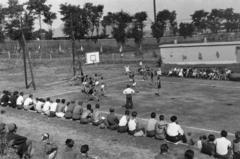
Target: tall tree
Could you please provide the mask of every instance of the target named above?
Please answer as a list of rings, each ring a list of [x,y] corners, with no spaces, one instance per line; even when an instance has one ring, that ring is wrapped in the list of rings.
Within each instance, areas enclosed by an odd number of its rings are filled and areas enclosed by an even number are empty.
[[[113,21],[113,13],[109,12],[108,11],[107,15],[104,16],[101,22],[102,26],[103,26],[103,30],[102,31],[103,37],[109,36],[107,34],[107,26],[111,26]]]
[[[3,28],[4,24],[5,16],[5,11],[0,3],[0,42],[4,40],[5,36],[4,35],[4,26]]]
[[[142,42],[144,34],[144,31],[143,30],[145,26],[144,21],[146,21],[147,17],[147,13],[145,12],[140,12],[136,13],[133,17],[132,27],[130,31],[131,32],[131,36],[133,37],[139,53],[142,53]]]
[[[224,10],[222,9],[212,9],[208,16],[207,17],[207,23],[209,28],[213,33],[217,33],[221,28],[223,24],[224,20]]]
[[[38,18],[39,22],[39,28],[40,34],[39,38],[41,39],[42,20],[42,16],[44,16],[45,17],[44,22],[50,25],[51,25],[53,20],[56,19],[56,13],[51,12],[51,7],[53,6],[46,4],[46,0],[29,0],[27,3],[27,8],[32,14]]]
[[[192,35],[194,31],[194,27],[192,23],[180,23],[179,28],[179,34],[185,38],[188,36],[192,36]]]
[[[64,30],[63,28],[64,33],[70,37],[72,36],[72,29],[74,32],[74,37],[79,40],[85,38],[86,34],[87,36],[89,31],[90,25],[90,23],[87,12],[84,8],[80,8],[80,6],[79,5],[75,6],[77,5],[66,4],[66,3],[60,5],[60,12],[63,17],[61,19],[64,23]]]
[[[167,26],[167,22],[169,22],[170,26],[169,25],[170,29],[169,27],[170,31],[174,34],[172,35],[176,35],[177,31],[176,13],[175,11],[170,12],[169,10],[158,11],[156,22],[153,23],[151,27],[152,29],[152,33],[153,37],[155,37],[157,41],[158,42],[159,42],[161,37],[164,35],[164,31],[165,31]]]
[[[90,28],[91,32],[91,37],[93,36],[94,30],[96,30],[97,36],[98,38],[99,34],[99,29],[101,20],[103,13],[104,6],[102,5],[96,5],[96,6],[91,3],[86,3],[84,7],[87,12],[89,19],[91,26],[90,24],[91,30]]]
[[[132,17],[127,13],[123,11],[119,11],[121,12],[113,13],[112,16],[112,21],[113,19],[112,23],[113,29],[112,34],[114,38],[120,46],[122,48],[126,41],[127,37],[127,29],[132,20]]]
[[[207,28],[207,17],[209,13],[203,10],[199,10],[195,11],[191,16],[192,18],[192,22],[195,27],[196,28],[198,32],[204,32]]]

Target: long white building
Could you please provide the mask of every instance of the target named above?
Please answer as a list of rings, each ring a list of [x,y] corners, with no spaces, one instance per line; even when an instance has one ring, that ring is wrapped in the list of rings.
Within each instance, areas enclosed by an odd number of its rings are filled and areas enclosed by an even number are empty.
[[[163,63],[168,64],[225,64],[240,63],[240,41],[236,41],[234,42],[212,42],[198,43],[178,44],[174,44],[160,45],[160,53],[162,57]]]

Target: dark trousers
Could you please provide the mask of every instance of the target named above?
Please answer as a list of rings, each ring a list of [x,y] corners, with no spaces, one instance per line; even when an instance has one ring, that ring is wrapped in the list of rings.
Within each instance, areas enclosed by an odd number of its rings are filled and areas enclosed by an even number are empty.
[[[127,94],[126,97],[126,103],[125,107],[128,109],[132,109],[133,107],[132,95],[131,94]]]
[[[180,135],[180,134],[176,136],[169,136],[167,133],[166,135],[166,139],[171,142],[175,143],[179,141],[183,141],[181,142],[186,143],[187,141],[186,136],[184,135]]]

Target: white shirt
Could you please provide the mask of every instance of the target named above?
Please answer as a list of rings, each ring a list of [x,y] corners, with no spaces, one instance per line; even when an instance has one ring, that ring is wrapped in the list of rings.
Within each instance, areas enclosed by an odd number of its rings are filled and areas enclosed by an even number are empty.
[[[37,111],[41,111],[42,109],[42,107],[44,103],[40,101],[39,100],[36,104],[36,109]]]
[[[180,134],[183,135],[184,133],[184,132],[180,125],[179,125],[174,122],[170,123],[169,123],[167,127],[167,134],[170,136],[176,136]]]
[[[46,112],[50,110],[50,105],[52,104],[48,101],[46,101],[44,105],[43,104],[43,108],[42,111]]]
[[[24,106],[30,106],[28,105],[33,104],[33,102],[32,98],[28,97],[29,98],[26,98],[24,102]]]
[[[119,122],[119,126],[126,126],[128,121],[127,120],[127,116],[125,115],[123,115],[120,120]]]
[[[222,155],[226,155],[228,152],[228,148],[231,147],[231,142],[227,139],[224,137],[220,137],[222,138],[217,138],[214,142],[214,143],[216,146],[216,150],[217,154]]]
[[[136,130],[137,126],[136,119],[130,119],[128,123],[128,128],[131,132],[132,131]]]
[[[123,94],[126,94],[124,95],[129,94],[134,94],[136,92],[131,88],[126,88],[123,92]]]
[[[22,105],[24,101],[24,100],[23,96],[19,96],[16,101],[17,106],[18,105]]]
[[[56,112],[57,107],[57,103],[56,102],[52,102],[54,103],[51,103],[50,107],[50,111],[55,112]]]

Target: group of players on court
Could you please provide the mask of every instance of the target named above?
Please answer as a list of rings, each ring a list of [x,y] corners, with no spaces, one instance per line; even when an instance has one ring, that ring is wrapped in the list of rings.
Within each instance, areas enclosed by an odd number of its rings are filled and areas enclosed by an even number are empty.
[[[123,106],[130,109],[133,107],[132,100],[132,94],[136,94],[134,93],[140,91],[136,91],[137,82],[136,80],[136,76],[140,76],[140,79],[142,76],[142,80],[145,81],[150,80],[153,84],[155,83],[157,92],[154,94],[158,96],[160,95],[161,83],[161,69],[155,70],[147,65],[143,65],[142,61],[139,61],[139,66],[136,71],[132,70],[129,65],[124,66],[124,74],[129,77],[129,82],[127,86],[128,87],[123,90],[123,94],[126,95],[126,104]],[[93,76],[86,75],[82,76],[81,81],[82,81],[81,88],[82,93],[86,94],[87,95],[89,100],[96,100],[100,101],[101,97],[105,96],[105,82],[103,76],[98,74],[94,74]],[[154,77],[156,76],[156,82],[154,82]]]

